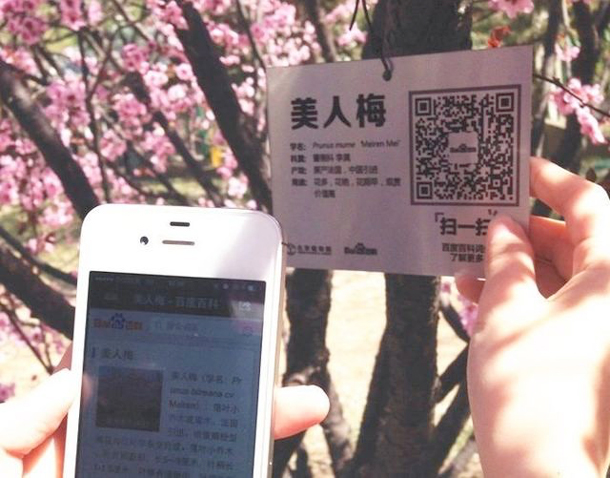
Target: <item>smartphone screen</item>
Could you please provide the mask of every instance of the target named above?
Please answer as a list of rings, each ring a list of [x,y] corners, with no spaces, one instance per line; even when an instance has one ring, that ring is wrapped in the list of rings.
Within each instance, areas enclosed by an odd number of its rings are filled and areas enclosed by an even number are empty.
[[[177,277],[99,272],[90,272],[83,379],[76,463],[76,477],[141,476],[195,478],[248,477],[252,475],[265,289],[263,281]]]

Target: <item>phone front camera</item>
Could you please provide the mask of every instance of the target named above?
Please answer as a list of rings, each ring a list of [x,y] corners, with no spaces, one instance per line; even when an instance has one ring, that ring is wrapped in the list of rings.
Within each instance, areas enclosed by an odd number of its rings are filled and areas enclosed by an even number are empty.
[[[148,237],[146,236],[142,236],[140,239],[140,244],[143,245],[147,245],[149,241]]]

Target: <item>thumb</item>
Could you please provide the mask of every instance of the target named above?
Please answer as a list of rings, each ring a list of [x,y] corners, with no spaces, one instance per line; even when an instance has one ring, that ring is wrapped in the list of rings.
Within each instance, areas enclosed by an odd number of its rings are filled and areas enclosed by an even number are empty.
[[[533,248],[527,236],[521,226],[507,216],[501,216],[493,220],[488,229],[486,267],[486,281],[480,304],[497,307],[508,306],[514,304],[522,304],[524,300],[530,300],[541,297],[536,285]]]
[[[4,404],[0,408],[0,421],[2,425],[2,430],[0,434],[0,448],[13,456],[24,456],[55,432],[66,415],[75,395],[75,380],[71,371],[66,369],[51,376],[26,396]]]

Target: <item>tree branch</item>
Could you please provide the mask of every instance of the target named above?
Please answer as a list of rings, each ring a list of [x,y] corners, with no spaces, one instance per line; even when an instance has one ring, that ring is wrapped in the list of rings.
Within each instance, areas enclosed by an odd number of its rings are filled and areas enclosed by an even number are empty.
[[[90,94],[89,72],[89,68],[86,62],[86,55],[83,36],[85,31],[79,30],[77,33],[77,41],[81,58],[81,74],[85,90],[85,108],[89,117],[89,128],[93,137],[93,146],[92,148],[96,155],[102,181],[102,187],[105,201],[109,203],[112,202],[111,194],[105,165],[105,161],[102,155],[100,147],[99,134],[98,126],[92,102],[92,94]],[[84,4],[80,7],[84,9]]]
[[[162,185],[166,188],[167,193],[157,193],[147,190],[130,177],[129,172],[123,173],[117,165],[110,163],[109,166],[115,173],[126,181],[129,186],[140,194],[148,199],[154,199],[161,198],[165,200],[174,200],[179,204],[187,206],[192,205],[188,198],[187,198],[174,188],[169,179],[162,174],[155,170],[148,160],[140,155],[137,155]]]
[[[466,380],[466,370],[468,354],[468,347],[467,345],[445,370],[439,379],[439,385],[436,390],[435,398],[437,403],[441,402],[451,391],[458,384]]]
[[[452,304],[448,301],[442,300],[441,299],[440,310],[443,316],[448,324],[459,338],[466,342],[469,342],[470,338],[463,325],[459,314]]]
[[[215,206],[222,206],[223,202],[222,197],[213,183],[210,177],[201,169],[200,165],[188,149],[186,145],[176,130],[172,128],[164,113],[160,111],[155,111],[150,108],[150,97],[149,92],[140,74],[136,72],[128,72],[124,70],[112,56],[112,51],[109,49],[105,54],[105,61],[111,62],[116,69],[125,75],[125,83],[140,102],[147,105],[155,121],[161,125],[166,135],[197,181]],[[182,196],[173,187],[169,182],[162,181],[153,168],[149,168],[158,178],[170,193]],[[102,45],[98,38],[93,39],[102,50]],[[143,32],[136,30],[145,39],[149,38]],[[183,197],[180,201],[183,203],[187,200]],[[125,16],[126,20],[130,22],[129,17]],[[122,14],[126,15],[123,9]]]
[[[566,92],[571,96],[578,100],[582,107],[586,107],[592,110],[605,117],[610,118],[610,112],[605,111],[596,107],[590,103],[586,102],[579,96],[575,93],[568,87],[561,82],[558,78],[549,78],[539,74],[533,73],[534,78],[547,82],[556,86]]]
[[[459,478],[466,469],[470,460],[477,450],[474,433],[471,433],[466,442],[446,468],[439,476],[439,478]]]
[[[47,163],[60,179],[66,194],[81,219],[85,217],[88,211],[98,205],[99,201],[94,192],[83,171],[73,158],[70,152],[64,145],[40,106],[32,99],[30,93],[16,77],[9,65],[0,59],[0,98],[6,106],[10,109],[20,125],[24,129],[40,151]]]
[[[73,286],[76,286],[77,280],[73,275],[69,274],[41,261],[32,255],[21,243],[21,242],[14,237],[5,229],[0,224],[0,237],[6,241],[9,245],[19,253],[24,260],[51,276]]]
[[[204,93],[208,103],[213,111],[220,129],[242,170],[248,178],[252,195],[259,205],[269,210],[271,209],[271,192],[267,178],[263,147],[256,135],[252,119],[246,116],[241,109],[226,69],[221,62],[208,30],[201,17],[190,2],[178,0],[188,27],[185,31],[175,27],[177,35],[183,46],[199,85]]]
[[[325,420],[321,423],[331,456],[332,466],[335,476],[340,476],[344,471],[351,460],[353,455],[353,449],[349,438],[350,434],[350,427],[343,415],[343,411],[338,394],[333,382],[329,377],[326,391],[329,397],[330,403],[330,410]]]
[[[29,338],[25,333],[21,327],[18,319],[15,312],[0,301],[0,310],[2,310],[8,318],[11,323],[18,334],[39,362],[49,375],[53,372],[53,367],[51,363],[44,360],[42,356],[38,350],[31,342]]]
[[[255,59],[259,64],[262,69],[266,71],[266,66],[259,52],[255,41],[252,34],[248,20],[245,16],[242,5],[240,0],[236,0],[236,7],[238,15],[239,20],[242,28],[246,33]],[[257,75],[255,72],[254,79],[257,84]]]
[[[170,125],[165,114],[156,110],[153,114],[153,119],[160,124],[172,144],[178,153],[182,158],[193,176],[207,194],[216,207],[220,207],[224,204],[223,199],[218,190],[207,173],[202,170],[200,163],[194,158],[179,135]]]
[[[209,176],[203,171],[199,162],[195,159],[178,133],[173,129],[164,113],[150,108],[151,102],[146,86],[141,75],[136,72],[126,73],[125,82],[140,102],[146,105],[152,113],[152,119],[162,127],[166,135],[178,153],[182,158],[195,179],[207,194],[216,207],[221,207],[223,203],[222,197]]]
[[[464,381],[460,386],[455,397],[435,429],[434,434],[429,453],[428,460],[429,469],[431,473],[430,476],[436,476],[450,450],[463,428],[470,414],[466,382]]]
[[[33,316],[38,318],[67,337],[71,338],[73,331],[74,309],[66,300],[64,296],[47,285],[38,276],[33,273],[29,267],[16,257],[6,248],[0,245],[0,281],[8,291],[18,297],[31,311]]]
[[[579,56],[572,62],[574,76],[580,79],[583,84],[592,84],[594,77],[596,64],[599,58],[600,51],[599,46],[599,39],[589,7],[583,2],[575,2],[572,6],[576,29],[578,33],[581,46]],[[580,169],[580,162],[578,155],[582,141],[582,135],[576,114],[572,114],[567,117],[566,127],[560,144],[551,156],[552,161],[562,167],[575,172]],[[550,208],[538,199],[531,210],[534,215],[546,216],[550,215]]]
[[[610,23],[610,1],[602,1],[596,14],[596,21],[595,21],[597,33],[600,38],[603,37],[604,32]]]
[[[319,0],[302,0],[308,16],[314,27],[316,32],[318,42],[321,48],[323,58],[328,63],[337,61],[336,51],[332,34],[323,21],[321,17],[321,6]]]

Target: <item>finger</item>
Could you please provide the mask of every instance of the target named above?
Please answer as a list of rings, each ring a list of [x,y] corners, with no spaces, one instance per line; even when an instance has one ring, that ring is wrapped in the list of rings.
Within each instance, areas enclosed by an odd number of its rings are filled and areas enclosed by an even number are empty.
[[[486,282],[481,299],[480,306],[490,310],[522,303],[529,300],[533,301],[541,298],[536,285],[536,280],[533,249],[525,233],[521,227],[507,216],[500,216],[492,221],[488,229],[486,267]]]
[[[535,264],[536,275],[538,288],[541,294],[544,298],[548,298],[552,296],[556,293],[566,284],[566,280],[558,273],[556,267],[551,263],[545,260],[542,260],[537,258]]]
[[[53,434],[53,435],[44,441],[27,455],[23,459],[23,465],[24,469],[23,476],[29,478],[50,478],[51,476],[60,477],[62,476],[65,447],[66,430],[67,420],[64,418],[59,428]],[[52,474],[52,470],[55,470],[55,475]]]
[[[51,476],[62,477],[67,424],[67,420],[65,417],[56,431],[50,437],[45,440],[24,457],[23,462],[24,471],[23,476],[29,478],[48,478]],[[58,373],[59,371],[70,367],[72,346],[70,343],[54,373]],[[55,470],[55,475],[51,475],[51,470]]]
[[[327,416],[329,409],[329,399],[322,389],[316,386],[292,386],[277,389],[275,396],[275,406],[274,435],[275,439],[280,439],[293,435],[321,422]]]
[[[68,370],[63,370],[51,376],[29,394],[4,405],[1,413],[2,433],[0,437],[0,447],[10,454],[22,457],[40,444],[57,430],[66,415],[75,395],[76,384],[72,372]]]
[[[530,162],[531,190],[531,195],[538,198],[566,219],[570,239],[575,246],[583,241],[593,237],[598,238],[600,242],[607,242],[610,237],[610,202],[606,193],[601,187],[564,169],[557,165],[541,158],[532,157]]]
[[[553,265],[560,276],[566,281],[572,276],[573,258],[574,247],[568,235],[565,222],[544,217],[532,216],[530,219],[529,232],[529,236],[536,256],[541,262],[545,261]]]
[[[459,272],[455,274],[455,284],[460,294],[472,302],[478,303],[485,283],[484,281],[471,274]]]

